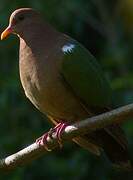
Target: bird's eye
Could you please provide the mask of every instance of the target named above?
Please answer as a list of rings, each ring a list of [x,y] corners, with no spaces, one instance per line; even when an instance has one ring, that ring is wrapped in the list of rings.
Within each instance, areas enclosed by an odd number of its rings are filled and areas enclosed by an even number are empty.
[[[19,22],[20,21],[24,20],[24,16],[22,15],[18,17]]]

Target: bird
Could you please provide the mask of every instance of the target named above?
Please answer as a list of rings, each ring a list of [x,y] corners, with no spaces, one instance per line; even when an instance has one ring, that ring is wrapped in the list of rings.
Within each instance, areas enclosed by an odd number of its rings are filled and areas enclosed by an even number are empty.
[[[108,80],[105,76],[101,67],[94,56],[79,42],[67,35],[56,30],[48,21],[43,18],[39,12],[31,8],[19,8],[11,14],[8,27],[1,33],[1,41],[11,34],[14,34],[18,36],[20,41],[19,56],[19,65],[20,79],[26,96],[33,104],[40,111],[45,114],[48,118],[57,128],[60,132],[66,124],[74,123],[82,120],[105,112],[113,109],[112,100],[113,93]],[[93,132],[86,132],[86,134],[73,138],[74,142],[83,148],[88,150],[92,153],[99,156],[104,151],[108,158],[115,167],[127,170],[132,169],[132,166],[129,155],[128,150],[127,140],[121,127],[114,124]]]

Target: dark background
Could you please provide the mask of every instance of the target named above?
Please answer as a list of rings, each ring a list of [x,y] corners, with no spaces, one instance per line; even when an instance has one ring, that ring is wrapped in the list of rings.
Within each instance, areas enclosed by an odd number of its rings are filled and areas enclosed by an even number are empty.
[[[8,25],[8,19],[12,11],[21,7],[32,7],[41,12],[44,17],[59,30],[67,34],[76,39],[92,52],[98,60],[110,80],[111,85],[116,95],[116,103],[118,106],[130,103],[133,101],[133,23],[133,0],[111,0],[109,1],[101,0],[41,0],[36,1],[30,0],[16,1],[2,0],[0,2],[0,32]],[[19,78],[18,61],[18,50],[19,42],[17,37],[12,36],[5,41],[0,41],[0,157],[4,157],[17,151],[31,143],[45,131],[47,131],[51,126],[47,121],[45,116],[40,113],[27,99],[24,94]],[[0,172],[0,179],[13,180],[33,180],[37,179],[68,180],[80,180],[84,179],[105,180],[129,180],[133,179],[133,174],[116,171],[112,168],[110,163],[104,154],[99,158],[95,157],[87,151],[82,149],[76,145],[69,143],[61,150],[57,150],[47,154],[43,157],[30,163],[29,165],[16,169],[11,172],[7,173]],[[131,119],[122,125],[129,140],[129,150],[133,159],[133,123]]]

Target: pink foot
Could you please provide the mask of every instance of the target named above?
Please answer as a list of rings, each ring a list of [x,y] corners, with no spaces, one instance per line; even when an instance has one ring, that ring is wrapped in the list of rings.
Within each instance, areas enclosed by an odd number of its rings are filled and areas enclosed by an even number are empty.
[[[44,134],[44,135],[40,137],[36,140],[36,144],[38,144],[40,146],[44,146],[44,148],[48,151],[52,151],[52,150],[48,148],[47,143],[47,138],[49,134],[47,133]]]
[[[52,135],[54,133],[56,133],[57,138],[60,148],[62,147],[62,141],[61,136],[63,131],[66,127],[67,126],[69,125],[66,123],[60,123],[58,124],[53,128],[51,128],[49,132],[44,134],[44,135],[37,139],[36,142],[38,144],[41,146],[44,146],[47,151],[52,151],[52,149],[49,149],[47,145],[47,137],[50,137],[52,139],[53,138]]]

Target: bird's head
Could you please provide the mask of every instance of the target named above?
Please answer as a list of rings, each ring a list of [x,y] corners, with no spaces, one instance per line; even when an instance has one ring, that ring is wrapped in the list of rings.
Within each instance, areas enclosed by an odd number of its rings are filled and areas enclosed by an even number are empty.
[[[22,9],[18,9],[14,11],[11,15],[9,20],[9,24],[7,28],[2,32],[1,36],[1,40],[5,39],[5,38],[11,34],[17,34],[18,36],[22,34],[24,31],[26,27],[26,29],[30,28],[30,32],[32,30],[30,26],[35,22],[38,22],[40,20],[40,16],[39,13],[34,10],[30,8],[20,8]]]

